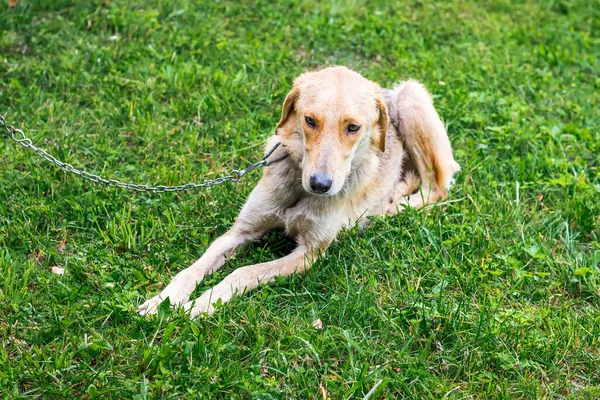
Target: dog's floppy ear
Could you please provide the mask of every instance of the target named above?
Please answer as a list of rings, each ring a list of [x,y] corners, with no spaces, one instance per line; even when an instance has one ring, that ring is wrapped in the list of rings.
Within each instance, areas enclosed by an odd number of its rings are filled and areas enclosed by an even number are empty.
[[[287,121],[294,108],[294,104],[300,93],[300,89],[296,83],[286,97],[282,109],[281,119],[278,123],[276,128],[276,132],[279,133],[279,130]]]
[[[301,91],[300,86],[309,79],[312,74],[311,72],[306,72],[298,76],[294,81],[293,86],[291,90],[286,97],[282,109],[282,113],[281,118],[276,128],[276,132],[279,133],[281,128],[286,124],[294,110],[295,106],[295,103],[299,96]]]
[[[378,120],[376,125],[380,128],[373,137],[373,141],[376,146],[383,152],[385,151],[385,141],[388,128],[389,119],[386,106],[382,97],[379,93],[376,98],[376,106],[379,112]]]

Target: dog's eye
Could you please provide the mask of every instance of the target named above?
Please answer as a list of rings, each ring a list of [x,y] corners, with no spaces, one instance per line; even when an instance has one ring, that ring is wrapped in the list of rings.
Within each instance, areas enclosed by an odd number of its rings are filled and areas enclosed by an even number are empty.
[[[316,122],[313,118],[309,116],[305,116],[305,121],[307,125],[311,128],[315,128],[316,126]]]
[[[356,124],[350,124],[347,128],[347,132],[351,134],[357,133],[360,130],[361,126]]]

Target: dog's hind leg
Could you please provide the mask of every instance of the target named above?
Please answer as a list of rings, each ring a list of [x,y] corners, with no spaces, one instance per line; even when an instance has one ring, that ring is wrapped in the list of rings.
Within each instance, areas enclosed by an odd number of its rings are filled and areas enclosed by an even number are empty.
[[[161,302],[169,298],[171,305],[182,305],[187,302],[191,294],[207,274],[211,274],[223,265],[227,257],[233,254],[235,250],[248,243],[258,239],[268,230],[276,226],[276,221],[265,206],[267,193],[261,190],[260,183],[250,196],[233,227],[226,233],[212,243],[202,257],[189,267],[178,273],[161,293],[142,304],[138,309],[139,315],[153,314],[157,312],[158,306]]]
[[[420,181],[415,171],[405,171],[403,178],[397,185],[386,204],[382,208],[382,215],[392,216],[403,210],[403,208],[409,206],[415,208],[421,208],[423,205],[424,196],[420,196]],[[433,201],[433,197],[427,195],[427,198]]]
[[[388,93],[391,99],[388,111],[393,124],[396,126],[405,149],[409,154],[412,166],[420,181],[421,187],[416,193],[412,193],[412,188],[403,188],[401,183],[398,187],[394,196],[396,201],[401,205],[407,205],[418,208],[446,197],[447,190],[451,185],[454,173],[459,171],[460,167],[454,160],[450,143],[445,127],[433,105],[432,97],[421,84],[413,80],[409,80],[400,84]],[[412,172],[405,171],[405,178]],[[407,193],[399,193],[403,191],[410,191]]]

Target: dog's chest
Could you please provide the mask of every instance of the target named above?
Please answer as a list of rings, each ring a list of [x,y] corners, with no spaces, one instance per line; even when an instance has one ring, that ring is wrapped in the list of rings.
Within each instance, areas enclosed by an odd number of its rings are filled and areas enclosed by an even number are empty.
[[[345,227],[354,226],[360,218],[365,218],[371,214],[369,210],[379,203],[379,194],[366,192],[342,197],[331,198],[306,195],[300,195],[296,202],[289,207],[282,209],[280,214],[281,222],[289,236],[294,238],[300,242],[319,245],[331,242],[339,231]]]
[[[283,224],[288,235],[294,238],[299,242],[308,243],[312,245],[319,245],[331,242],[343,224],[343,217],[346,213],[339,209],[336,210],[335,202],[329,201],[330,199],[306,196],[299,199],[296,204],[283,210],[281,215]]]

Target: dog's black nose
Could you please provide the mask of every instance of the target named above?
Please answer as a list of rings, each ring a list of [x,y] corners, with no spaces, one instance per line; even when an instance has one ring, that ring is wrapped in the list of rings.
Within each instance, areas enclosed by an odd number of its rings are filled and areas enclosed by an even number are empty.
[[[311,176],[310,181],[310,187],[313,192],[323,194],[329,191],[332,186],[333,181],[331,177],[327,174],[322,174],[318,173]]]

